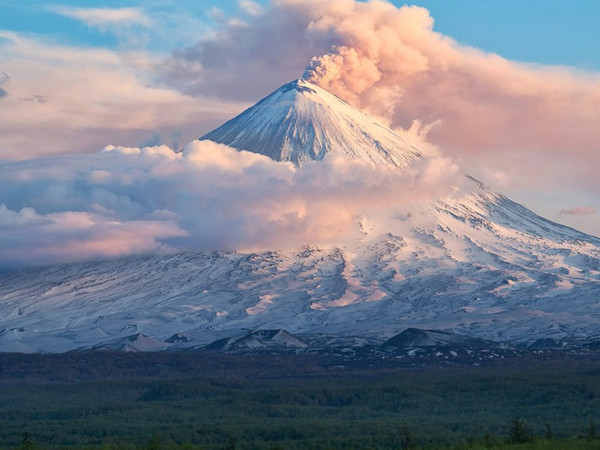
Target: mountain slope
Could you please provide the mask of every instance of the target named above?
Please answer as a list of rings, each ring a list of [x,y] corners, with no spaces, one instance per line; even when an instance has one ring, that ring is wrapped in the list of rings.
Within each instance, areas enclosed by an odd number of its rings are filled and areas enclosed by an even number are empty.
[[[204,350],[233,352],[264,351],[276,352],[303,349],[309,347],[306,343],[294,336],[284,330],[258,330],[238,336],[220,339],[204,347]]]
[[[418,347],[464,347],[479,348],[477,347],[490,348],[496,347],[499,345],[492,341],[487,341],[466,336],[458,335],[446,332],[408,328],[401,333],[384,342],[380,347],[394,347],[402,349],[408,349]]]
[[[412,161],[422,157],[421,153],[390,129],[318,86],[301,79],[285,85],[226,123],[200,138],[226,144],[241,150],[247,150],[262,154],[279,161],[290,161],[298,165],[314,160],[320,160],[327,155],[342,155],[378,164],[383,163],[403,167]]]
[[[428,226],[414,226],[399,218],[369,231],[349,247],[307,247],[296,252],[236,253],[186,253],[140,257],[13,271],[0,276],[0,314],[4,318],[0,335],[0,350],[63,351],[141,332],[162,340],[179,332],[190,338],[189,346],[197,346],[240,333],[244,329],[285,329],[292,333],[304,332],[389,337],[409,327],[449,330],[480,338],[532,342],[541,337],[585,339],[600,336],[600,246],[597,240],[557,226],[553,237],[546,237],[548,222],[533,232],[522,231],[492,220],[499,207],[505,218],[506,206],[487,203],[471,195],[472,208],[458,216],[456,207],[422,206],[412,211],[412,218]],[[533,229],[536,221],[523,219],[523,228]]]
[[[356,216],[354,235],[342,244],[303,247],[297,250],[243,254],[232,252],[164,254],[12,271],[0,274],[0,351],[62,351],[104,343],[120,345],[133,335],[148,348],[163,348],[163,341],[170,340],[179,348],[205,345],[217,340],[247,334],[247,330],[285,330],[293,334],[364,336],[384,340],[410,327],[453,332],[484,339],[530,343],[542,338],[597,340],[600,334],[600,239],[547,220],[466,176],[460,186],[444,197],[414,206],[388,208]],[[300,80],[284,86],[236,118],[204,137],[299,164],[330,155],[343,155],[400,169],[423,156],[390,130],[320,88]],[[262,337],[252,340],[268,346]]]

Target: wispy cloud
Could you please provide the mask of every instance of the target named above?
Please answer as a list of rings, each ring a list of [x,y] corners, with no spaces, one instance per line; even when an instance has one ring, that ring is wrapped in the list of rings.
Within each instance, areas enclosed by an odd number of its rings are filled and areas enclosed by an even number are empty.
[[[104,28],[108,26],[128,25],[133,25],[150,26],[152,22],[142,9],[135,7],[113,8],[86,8],[63,6],[52,6],[47,9],[53,12],[82,22],[91,27]]]
[[[220,123],[241,109],[245,104],[223,102],[213,97],[190,97],[174,89],[152,83],[152,70],[162,60],[147,53],[114,51],[100,48],[81,48],[59,45],[29,36],[0,31],[0,51],[3,61],[3,69],[10,74],[10,95],[1,99],[3,106],[0,110],[0,159],[21,159],[60,153],[76,153],[97,151],[111,141],[127,145],[139,145],[160,134],[159,141],[173,145],[174,140],[184,143],[200,135],[202,131]]]
[[[564,209],[560,211],[560,215],[583,216],[588,215],[592,215],[596,214],[596,208],[592,206],[589,206],[585,207],[576,207],[566,210]]]
[[[260,4],[252,0],[238,0],[238,4],[241,9],[248,14],[253,15],[259,15],[263,10]]]

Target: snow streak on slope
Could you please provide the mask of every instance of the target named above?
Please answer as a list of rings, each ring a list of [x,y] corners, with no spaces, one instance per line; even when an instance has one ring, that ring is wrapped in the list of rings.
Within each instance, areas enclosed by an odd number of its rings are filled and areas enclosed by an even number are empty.
[[[229,145],[240,150],[248,150],[265,155],[277,161],[290,161],[298,165],[314,160],[321,160],[327,155],[343,155],[373,163],[381,163],[404,167],[410,162],[422,156],[420,152],[390,129],[323,89],[300,78],[283,86],[247,110],[201,138]]]

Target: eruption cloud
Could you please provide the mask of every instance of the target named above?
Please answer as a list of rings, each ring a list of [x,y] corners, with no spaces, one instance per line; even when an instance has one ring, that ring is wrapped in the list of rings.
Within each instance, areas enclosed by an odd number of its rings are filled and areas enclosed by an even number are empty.
[[[426,9],[414,6],[396,7],[389,3],[376,0],[365,3],[339,0],[331,3],[330,10],[309,24],[307,32],[336,37],[330,52],[313,58],[305,72],[305,77],[360,107],[388,120],[391,125],[408,127],[415,118],[425,123],[442,122],[432,130],[431,138],[447,147],[458,147],[470,151],[514,145],[542,149],[562,149],[583,152],[587,149],[597,149],[600,135],[595,124],[600,114],[600,77],[557,68],[542,67],[511,62],[498,56],[462,46],[433,30],[434,22]]]
[[[600,112],[600,75],[571,69],[514,62],[458,43],[434,30],[434,20],[425,8],[414,6],[397,7],[387,1],[323,0],[274,0],[258,14],[244,19],[244,23],[226,23],[214,35],[189,48],[176,52],[167,66],[165,79],[185,92],[194,95],[209,91],[232,100],[256,100],[249,95],[254,92],[267,93],[276,86],[295,78],[304,70],[304,77],[386,122],[428,153],[441,149],[443,153],[460,160],[464,168],[476,176],[484,176],[484,167],[494,167],[499,177],[518,187],[548,187],[558,179],[570,179],[575,185],[600,187],[594,168],[600,164],[600,128],[596,125]]]

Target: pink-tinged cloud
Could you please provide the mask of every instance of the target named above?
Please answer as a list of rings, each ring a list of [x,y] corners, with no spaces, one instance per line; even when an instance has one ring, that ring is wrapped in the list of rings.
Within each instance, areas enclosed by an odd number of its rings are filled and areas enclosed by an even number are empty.
[[[1,232],[0,267],[16,267],[26,265],[40,265],[120,256],[151,251],[167,251],[171,248],[160,241],[164,239],[187,235],[172,220],[137,220],[123,221],[109,218],[104,215],[90,212],[68,211],[40,215],[32,208],[23,208],[18,211],[8,209],[4,204],[0,204],[0,226]]]
[[[302,73],[300,66],[308,65],[304,75],[357,106],[388,120],[391,125],[408,129],[416,119],[425,126],[436,123],[428,135],[435,143],[460,155],[513,148],[544,152],[570,152],[583,156],[596,153],[600,140],[597,119],[600,115],[600,74],[576,72],[567,68],[518,63],[462,45],[434,30],[434,20],[426,9],[415,6],[397,7],[387,1],[323,0],[274,0],[259,16],[246,18],[243,25],[225,22],[214,35],[187,49],[176,52],[166,68],[165,81],[191,94],[213,92],[220,96],[253,101],[257,92],[262,94]]]
[[[588,207],[576,207],[569,209],[566,210],[564,209],[560,211],[560,215],[582,216],[589,215],[593,215],[597,212],[595,207],[591,206],[586,206]]]
[[[421,160],[403,170],[341,158],[335,158],[308,164],[297,170],[291,163],[276,162],[264,156],[235,149],[208,141],[194,141],[179,155],[167,147],[128,148],[109,146],[103,152],[91,155],[67,156],[0,164],[0,267],[8,267],[76,261],[164,250],[270,250],[296,248],[310,244],[336,245],[358,231],[358,218],[365,214],[392,216],[414,204],[431,201],[449,194],[463,179],[456,164],[444,158]]]
[[[143,52],[113,51],[99,48],[81,48],[57,45],[34,37],[0,30],[0,87],[7,95],[0,94],[0,159],[24,159],[57,154],[94,152],[112,142],[135,146],[150,141],[166,142],[173,146],[182,145],[199,135],[199,129],[217,125],[238,111],[244,104],[221,101],[213,96],[192,98],[170,88],[158,86],[152,80],[154,68],[162,59]]]
[[[327,3],[330,7],[306,27],[308,33],[332,36],[335,43],[327,53],[313,58],[306,72],[306,77],[359,106],[387,119],[393,125],[407,128],[415,118],[425,123],[440,121],[431,131],[430,138],[437,144],[460,153],[477,152],[515,147],[546,152],[560,150],[583,156],[597,152],[600,140],[600,131],[596,125],[600,113],[600,75],[574,72],[565,68],[542,67],[512,62],[495,55],[462,46],[433,30],[434,22],[426,9],[414,6],[397,8],[390,3],[379,1],[363,3],[341,0]]]

